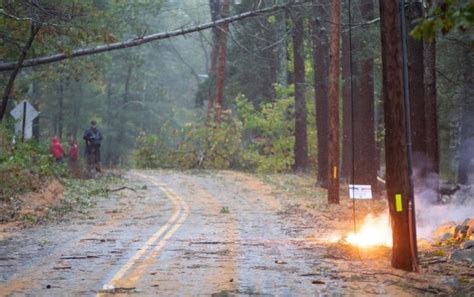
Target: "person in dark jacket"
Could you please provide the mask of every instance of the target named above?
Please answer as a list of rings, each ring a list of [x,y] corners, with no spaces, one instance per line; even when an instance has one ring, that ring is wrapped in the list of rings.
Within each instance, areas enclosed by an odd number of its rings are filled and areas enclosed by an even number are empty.
[[[85,140],[86,144],[86,148],[85,152],[87,161],[90,167],[94,167],[100,173],[100,150],[101,142],[103,138],[101,133],[97,127],[96,121],[92,120],[91,123],[91,127],[87,129],[84,133],[83,139]]]

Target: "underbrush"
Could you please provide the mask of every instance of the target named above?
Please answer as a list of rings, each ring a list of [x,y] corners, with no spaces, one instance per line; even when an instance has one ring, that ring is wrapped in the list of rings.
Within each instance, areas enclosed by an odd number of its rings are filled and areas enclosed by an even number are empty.
[[[317,186],[315,177],[310,175],[286,174],[260,174],[255,177],[285,193],[289,196],[286,207],[282,212],[308,213],[317,216],[325,216],[328,218],[337,218],[341,221],[345,221],[350,223],[353,217],[353,205],[355,208],[356,220],[361,223],[369,213],[378,214],[387,211],[387,203],[386,199],[357,200],[355,204],[349,197],[347,185],[341,185],[340,192],[340,204],[328,204],[327,197],[327,190]]]
[[[108,196],[107,187],[113,186],[119,179],[115,177],[104,177],[97,179],[74,179],[68,171],[66,162],[58,163],[52,157],[47,146],[40,144],[36,140],[20,141],[15,141],[14,137],[8,124],[1,124],[0,130],[0,222],[4,223],[13,222],[19,222],[26,226],[36,224],[49,219],[53,219],[72,211],[83,213],[96,204],[97,198]],[[52,192],[48,192],[52,183],[57,184],[56,188],[61,188]]]
[[[294,161],[294,99],[292,86],[286,88],[276,85],[277,100],[267,103],[263,103],[257,106],[242,95],[237,96],[231,109],[223,111],[221,121],[216,123],[214,114],[197,116],[195,122],[189,123],[180,128],[175,128],[166,125],[161,127],[159,134],[142,134],[137,138],[134,159],[138,168],[166,168],[189,169],[193,168],[210,169],[234,169],[262,173],[286,173],[291,171]],[[316,168],[316,135],[312,129],[308,129],[309,156],[311,169]],[[312,100],[308,100],[308,112],[311,113],[314,108]],[[314,126],[313,117],[309,116],[308,127]]]
[[[2,203],[1,209],[2,215],[0,218],[0,223],[5,223],[16,222],[25,227],[56,220],[71,212],[85,214],[96,205],[99,200],[104,198],[108,198],[110,193],[109,189],[113,187],[122,180],[116,177],[104,177],[99,179],[91,179],[87,180],[64,178],[60,179],[60,184],[56,181],[53,183],[61,185],[61,192],[52,193],[44,190],[38,193],[19,196],[13,196],[8,199],[10,203]],[[48,199],[48,195],[57,195],[54,200]],[[36,200],[32,202],[31,198]]]
[[[34,140],[30,140],[23,142],[14,141],[14,137],[7,125],[3,124],[0,127],[0,178],[2,186],[0,188],[0,200],[4,201],[16,195],[34,191],[41,187],[47,178],[53,178],[65,175],[65,166],[61,164],[57,164],[49,152],[47,147],[40,144]]]
[[[136,165],[140,168],[171,168],[190,169],[194,168],[213,169],[221,169],[230,168],[238,166],[238,158],[240,154],[242,126],[240,122],[232,115],[230,111],[225,111],[222,116],[222,121],[218,124],[213,121],[207,123],[203,118],[196,123],[188,123],[183,128],[175,130],[171,128],[166,129],[159,135],[142,135],[137,138],[137,148],[134,154]]]

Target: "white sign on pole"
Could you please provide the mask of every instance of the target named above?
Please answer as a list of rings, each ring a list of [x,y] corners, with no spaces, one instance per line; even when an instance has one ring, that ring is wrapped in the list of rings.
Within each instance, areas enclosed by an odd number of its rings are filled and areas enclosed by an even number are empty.
[[[15,120],[16,120],[15,129],[16,134],[20,134],[24,133],[24,139],[28,139],[32,138],[32,134],[33,120],[40,114],[28,101],[24,100],[15,106],[10,113]],[[23,119],[25,120],[25,124],[23,124]],[[24,126],[24,131],[22,130]]]
[[[371,185],[354,185],[350,184],[349,186],[349,190],[350,198],[353,199],[359,199],[361,200],[372,199],[372,194]]]

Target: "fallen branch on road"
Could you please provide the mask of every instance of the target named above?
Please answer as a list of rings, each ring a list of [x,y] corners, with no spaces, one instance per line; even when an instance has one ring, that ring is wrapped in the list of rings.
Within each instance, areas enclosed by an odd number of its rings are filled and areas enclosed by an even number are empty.
[[[112,192],[116,192],[127,189],[134,192],[138,192],[136,190],[130,187],[125,186],[115,189],[106,189],[105,192],[108,193]]]

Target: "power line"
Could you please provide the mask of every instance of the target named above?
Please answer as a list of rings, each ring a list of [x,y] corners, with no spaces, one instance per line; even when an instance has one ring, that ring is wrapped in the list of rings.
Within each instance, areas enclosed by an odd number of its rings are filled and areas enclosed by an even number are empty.
[[[412,151],[411,115],[409,84],[408,61],[407,36],[407,30],[405,10],[405,0],[401,0],[399,4],[400,16],[401,46],[402,44],[402,62],[403,92],[405,119],[405,138],[406,144],[407,166],[407,171],[409,187],[408,215],[409,243],[410,244],[411,260],[414,272],[419,272],[419,271],[416,247],[416,233],[414,209],[415,205],[413,188]]]

